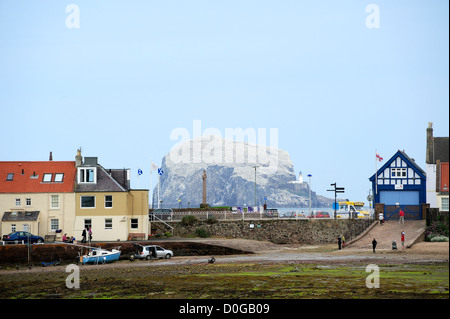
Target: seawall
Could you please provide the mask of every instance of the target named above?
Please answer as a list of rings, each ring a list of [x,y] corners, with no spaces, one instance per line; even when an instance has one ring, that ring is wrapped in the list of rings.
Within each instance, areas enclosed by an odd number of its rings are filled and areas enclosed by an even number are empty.
[[[344,235],[347,241],[361,233],[365,229],[365,225],[370,225],[370,221],[364,219],[348,220],[320,219],[306,220],[308,219],[290,220],[274,219],[272,220],[234,221],[219,221],[215,220],[203,221],[196,221],[193,225],[183,226],[182,223],[170,223],[175,228],[174,231],[175,236],[186,237],[195,237],[198,229],[202,229],[211,237],[234,238],[238,238],[270,241],[277,244],[309,244],[332,243],[337,242],[337,237]]]

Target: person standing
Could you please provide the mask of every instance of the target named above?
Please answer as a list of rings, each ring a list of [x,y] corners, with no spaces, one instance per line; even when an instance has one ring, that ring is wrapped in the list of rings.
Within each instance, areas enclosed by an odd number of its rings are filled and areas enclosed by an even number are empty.
[[[401,233],[401,237],[402,249],[405,249],[405,234],[403,230]]]
[[[341,250],[342,240],[340,234],[338,237],[338,249]]]
[[[81,243],[86,243],[86,228],[84,228],[82,232],[82,238]]]
[[[399,223],[400,223],[404,224],[404,215],[405,215],[404,211],[400,208],[399,214],[400,218],[399,219]]]
[[[375,238],[373,238],[372,245],[373,249],[373,253],[377,252],[375,251],[377,244],[377,242]]]

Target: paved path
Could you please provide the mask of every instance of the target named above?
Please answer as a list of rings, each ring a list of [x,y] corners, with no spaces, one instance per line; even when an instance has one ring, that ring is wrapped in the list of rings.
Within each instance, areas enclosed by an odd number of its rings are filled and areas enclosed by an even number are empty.
[[[401,232],[405,231],[405,246],[408,247],[412,245],[416,239],[422,235],[425,230],[426,222],[425,220],[406,220],[404,224],[401,224],[397,221],[387,221],[382,225],[378,224],[373,227],[367,234],[357,241],[345,248],[348,249],[372,249],[372,241],[374,237],[377,241],[377,245],[376,249],[392,249],[392,241],[396,240],[398,249],[401,249]]]

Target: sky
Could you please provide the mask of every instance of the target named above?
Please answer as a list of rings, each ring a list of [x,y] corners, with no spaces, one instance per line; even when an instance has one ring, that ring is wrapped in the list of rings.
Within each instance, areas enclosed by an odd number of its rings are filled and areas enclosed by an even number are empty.
[[[0,161],[47,161],[51,150],[54,160],[74,160],[77,149],[81,147],[83,156],[98,156],[100,164],[106,168],[131,168],[133,188],[149,188],[156,185],[156,173],[150,174],[152,161],[160,167],[162,159],[179,141],[170,137],[176,128],[184,128],[195,138],[194,123],[201,123],[202,131],[211,127],[225,136],[225,129],[265,129],[268,146],[271,128],[278,129],[277,146],[289,153],[296,173],[311,174],[312,189],[319,195],[333,197],[331,182],[345,188],[344,198],[366,202],[371,185],[368,179],[375,171],[375,151],[384,158],[379,167],[399,150],[404,150],[425,171],[426,127],[433,121],[434,136],[449,136],[449,3],[445,0],[399,0],[395,1],[329,0],[238,0],[106,1],[92,0],[48,1],[0,0]],[[138,181],[136,170],[140,168],[143,172]]]

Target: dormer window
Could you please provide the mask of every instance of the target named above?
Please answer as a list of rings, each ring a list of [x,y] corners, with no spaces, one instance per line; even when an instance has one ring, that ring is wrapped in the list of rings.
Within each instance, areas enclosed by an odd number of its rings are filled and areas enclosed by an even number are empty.
[[[51,182],[52,180],[52,174],[50,173],[44,173],[42,182]]]
[[[96,183],[97,177],[96,170],[98,169],[95,167],[79,167],[78,170],[78,183]]]

